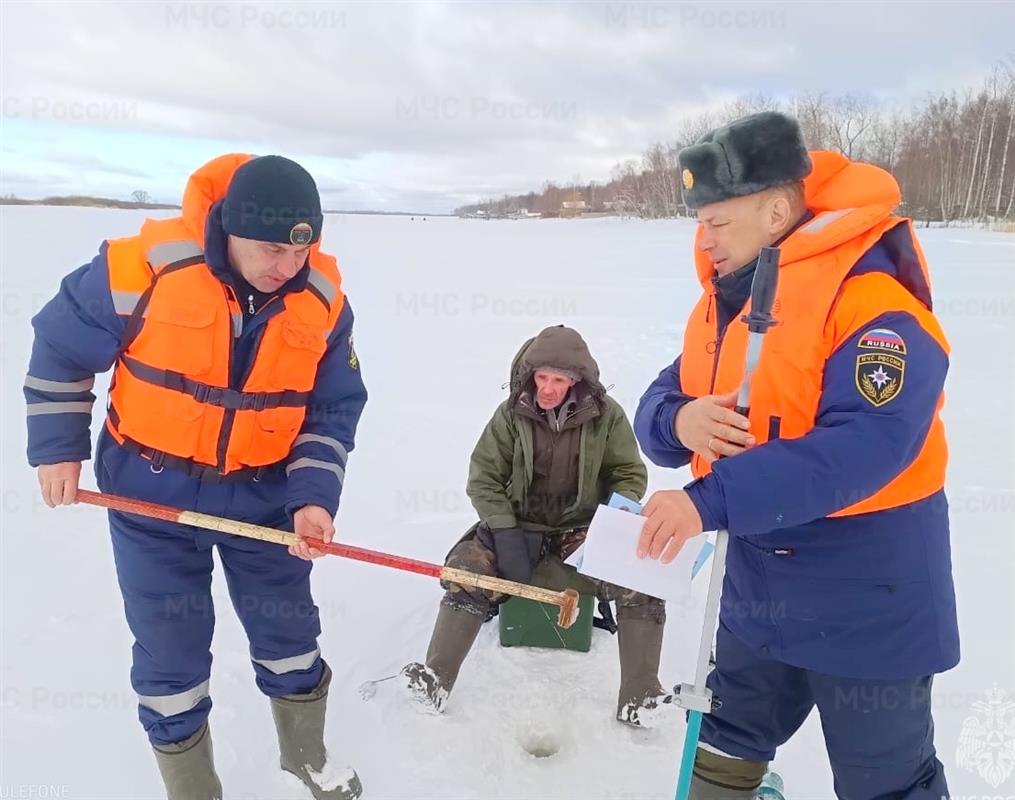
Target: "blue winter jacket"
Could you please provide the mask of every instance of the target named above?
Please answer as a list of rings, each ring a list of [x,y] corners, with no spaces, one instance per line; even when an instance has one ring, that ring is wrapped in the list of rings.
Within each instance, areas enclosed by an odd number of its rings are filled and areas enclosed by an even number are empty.
[[[954,667],[960,656],[950,554],[948,504],[943,490],[921,501],[891,510],[834,518],[826,516],[843,506],[838,486],[850,486],[873,493],[898,474],[914,459],[928,432],[948,369],[948,357],[910,314],[887,313],[869,321],[827,360],[820,405],[814,428],[805,436],[792,440],[777,439],[712,464],[712,473],[686,486],[707,530],[728,528],[730,535],[720,617],[733,634],[763,655],[823,673],[859,678],[895,679],[933,674]],[[634,422],[635,434],[645,454],[657,465],[676,468],[687,464],[692,454],[675,439],[674,422],[678,409],[692,398],[680,391],[680,359],[663,369],[641,398]],[[894,330],[905,340],[908,350],[905,385],[896,400],[877,409],[863,399],[855,383],[859,336],[874,327]],[[873,271],[897,275],[890,251],[879,244],[870,249],[853,268],[851,276]]]
[[[217,483],[203,481],[167,467],[154,472],[151,463],[119,446],[104,427],[99,437],[95,470],[100,489],[178,507],[268,524],[291,526],[291,513],[305,505],[323,506],[334,516],[338,507],[348,455],[353,450],[356,427],[367,398],[352,340],[353,313],[347,298],[319,366],[301,434],[313,434],[294,447],[285,462],[256,480]],[[24,393],[27,401],[28,459],[31,466],[86,460],[92,455],[90,426],[94,376],[110,369],[119,354],[127,317],[116,314],[109,286],[105,241],[95,259],[64,277],[59,291],[32,320],[35,336]],[[282,310],[282,303],[270,303],[259,313],[245,321],[241,335],[233,344],[233,383],[247,371],[266,321]],[[206,224],[205,261],[220,281],[231,281],[219,204],[211,208]],[[310,272],[306,265],[279,293],[303,290]]]

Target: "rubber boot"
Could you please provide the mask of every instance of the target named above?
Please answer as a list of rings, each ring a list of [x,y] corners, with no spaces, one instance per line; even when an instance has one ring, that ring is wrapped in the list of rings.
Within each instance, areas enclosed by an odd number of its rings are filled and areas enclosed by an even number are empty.
[[[168,800],[222,800],[222,787],[214,768],[212,744],[209,727],[206,722],[201,729],[184,741],[167,745],[153,745],[155,756],[166,790]]]
[[[406,666],[402,671],[407,680],[407,686],[413,697],[439,713],[444,711],[450,693],[457,679],[460,669],[472,646],[484,621],[484,616],[442,603],[438,615],[429,645],[425,664],[412,663]]]
[[[763,777],[767,769],[767,762],[754,762],[714,753],[699,748],[696,752],[694,768],[689,796],[689,800],[754,800]]]
[[[281,757],[280,762],[282,769],[295,775],[309,788],[315,800],[354,800],[362,794],[362,785],[356,773],[349,767],[337,765],[329,758],[323,740],[327,697],[332,675],[326,662],[321,683],[309,694],[270,698],[272,713],[278,736]]]
[[[673,696],[662,688],[658,676],[664,628],[664,624],[654,619],[622,618],[618,626],[618,645],[621,669],[621,683],[618,697],[617,720],[637,727],[650,726],[650,718],[661,705],[673,703]]]
[[[692,778],[689,795],[689,800],[753,800],[757,797],[756,789],[736,789],[728,787],[722,787],[709,783],[695,775]]]

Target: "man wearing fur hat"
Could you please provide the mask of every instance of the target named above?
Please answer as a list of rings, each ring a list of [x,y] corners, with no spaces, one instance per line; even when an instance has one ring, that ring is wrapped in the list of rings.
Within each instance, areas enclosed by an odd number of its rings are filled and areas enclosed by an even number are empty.
[[[615,492],[638,502],[646,489],[647,473],[626,415],[599,381],[599,369],[581,336],[569,327],[549,327],[523,345],[511,364],[510,397],[499,405],[480,437],[471,458],[467,491],[480,519],[447,555],[447,566],[528,583],[537,564],[575,571],[561,563],[582,543],[596,507]],[[636,726],[649,724],[650,712],[673,699],[659,684],[658,671],[665,618],[664,601],[602,582],[585,579],[585,590],[617,603],[621,680],[617,710],[617,720]],[[401,672],[413,697],[436,711],[443,711],[461,666],[493,604],[503,601],[504,596],[447,584],[425,661],[407,665]]]
[[[649,500],[638,555],[671,561],[687,538],[703,530],[728,529],[729,545],[713,671],[707,679],[718,705],[704,718],[691,795],[696,800],[752,799],[770,760],[817,706],[839,799],[948,797],[943,767],[935,756],[931,702],[932,676],[956,665],[959,651],[944,484],[947,450],[940,411],[950,348],[932,309],[928,269],[909,220],[891,214],[900,199],[898,184],[887,171],[828,152],[807,152],[796,120],[768,111],[714,130],[679,155],[685,204],[698,212],[694,259],[703,292],[688,321],[680,357],[664,368],[641,399],[634,426],[643,451],[658,465],[675,468],[690,463],[695,480],[683,490],[659,491]],[[743,375],[748,336],[744,320],[760,247],[780,247],[778,290],[772,312],[779,323],[768,332],[750,386],[751,405],[746,417],[732,410]]]

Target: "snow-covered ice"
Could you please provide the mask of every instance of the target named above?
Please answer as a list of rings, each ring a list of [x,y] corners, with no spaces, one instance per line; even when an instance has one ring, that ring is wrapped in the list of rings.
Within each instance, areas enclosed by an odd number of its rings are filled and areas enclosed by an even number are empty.
[[[693,225],[686,221],[559,220],[508,222],[333,216],[326,221],[325,247],[339,256],[356,318],[356,346],[370,393],[337,524],[342,541],[438,562],[474,516],[463,489],[472,445],[503,393],[511,358],[522,341],[550,323],[570,323],[585,335],[617,400],[632,414],[641,390],[679,350],[682,323],[697,294],[690,254]],[[494,625],[485,626],[442,718],[417,714],[383,684],[368,703],[355,690],[366,680],[390,675],[424,654],[441,591],[435,580],[329,558],[314,567],[314,590],[323,618],[322,650],[336,674],[329,703],[328,746],[333,758],[356,767],[369,798],[598,798],[654,800],[672,797],[682,730],[680,718],[655,731],[630,730],[612,721],[619,673],[615,638],[597,629],[590,654],[499,648]],[[49,511],[38,498],[34,473],[25,465],[22,384],[31,338],[29,318],[55,292],[61,275],[92,257],[101,239],[134,233],[144,214],[133,211],[2,206],[3,524],[2,537],[2,731],[0,795],[102,800],[151,800],[162,796],[157,771],[137,718],[129,677],[130,645],[101,510],[80,506]],[[1015,530],[1015,429],[1015,237],[981,230],[920,230],[933,271],[938,310],[954,347],[947,393],[954,562],[963,646],[963,663],[934,682],[937,742],[955,796],[1015,794],[1015,775],[998,788],[954,763],[959,733],[976,700],[993,686],[1015,695]],[[255,687],[244,638],[218,575],[212,725],[219,772],[231,800],[309,798],[298,782],[280,772],[268,704]],[[791,798],[824,800],[833,796],[816,713],[775,760]],[[691,679],[705,584],[698,578],[692,599],[670,609],[662,670],[667,683]],[[681,485],[688,476],[651,468],[651,489]],[[99,430],[103,405],[97,402],[92,431]],[[83,485],[95,487],[89,464]]]

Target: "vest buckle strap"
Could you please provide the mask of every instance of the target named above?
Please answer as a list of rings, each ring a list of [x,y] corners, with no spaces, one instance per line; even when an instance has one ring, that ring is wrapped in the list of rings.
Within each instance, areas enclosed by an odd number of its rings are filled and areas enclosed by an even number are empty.
[[[154,449],[139,446],[136,449],[132,448],[136,454],[149,461],[149,469],[154,474],[159,474],[163,472],[166,453]]]
[[[262,411],[269,407],[269,393],[247,393],[242,398],[240,408],[248,410]],[[271,406],[276,407],[277,403]]]
[[[260,411],[277,408],[281,406],[294,407],[305,406],[309,396],[308,392],[290,390],[266,392],[244,392],[229,388],[215,386],[192,379],[179,372],[152,367],[128,356],[123,356],[122,361],[130,372],[137,378],[143,381],[191,396],[196,402],[234,410],[247,410]]]
[[[194,400],[203,404],[210,402],[209,398],[213,388],[207,384],[195,382],[190,387],[190,393]]]
[[[282,405],[303,405],[306,399],[306,393],[278,392],[244,392],[184,379],[184,391],[189,394],[198,402],[236,411],[259,411],[276,408]]]
[[[234,411],[259,411],[280,406],[281,393],[275,392],[243,392],[231,389],[204,386],[207,391],[200,397],[195,396],[199,401]]]
[[[136,376],[153,383],[160,384],[170,389],[184,393],[188,392],[185,376],[181,373],[167,370],[161,371],[162,375],[156,375],[154,370],[151,376],[154,380],[149,380],[149,377],[135,373]]]

